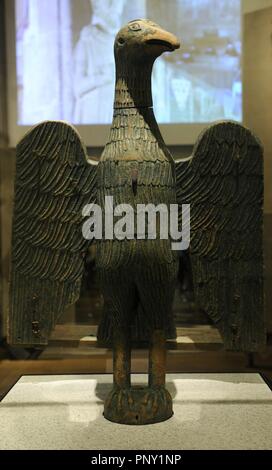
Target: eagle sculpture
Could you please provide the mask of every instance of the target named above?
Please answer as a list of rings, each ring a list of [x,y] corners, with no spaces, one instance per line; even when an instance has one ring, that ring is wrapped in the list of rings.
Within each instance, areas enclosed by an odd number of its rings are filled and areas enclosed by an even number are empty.
[[[190,224],[191,238],[188,253],[191,259],[195,295],[198,303],[207,313],[220,331],[226,348],[230,350],[255,351],[264,346],[262,228],[263,180],[262,146],[252,132],[235,122],[217,122],[201,134],[195,145],[192,156],[184,160],[174,160],[164,142],[153,113],[151,87],[151,74],[154,60],[164,52],[176,50],[180,45],[176,37],[151,21],[139,19],[130,22],[119,31],[115,41],[116,81],[113,120],[108,141],[99,160],[94,161],[88,157],[83,142],[74,127],[64,122],[46,121],[32,128],[17,145],[17,153],[13,226],[9,326],[9,342],[13,344],[39,346],[47,344],[50,333],[66,307],[76,301],[79,296],[85,256],[91,241],[82,236],[83,206],[95,203],[106,213],[105,196],[112,196],[114,207],[120,204],[129,204],[134,208],[139,204],[178,204],[180,224],[182,220],[182,204],[190,204]],[[171,310],[178,267],[178,252],[172,249],[171,239],[149,239],[145,237],[120,238],[96,240],[97,250],[96,262],[101,281],[101,288],[104,299],[104,312],[98,331],[98,339],[112,342],[114,381],[113,388],[105,402],[104,415],[110,420],[121,423],[138,424],[157,422],[168,418],[173,414],[171,397],[165,386],[166,338],[175,337],[175,328]],[[137,388],[130,383],[130,354],[132,337],[149,340],[149,363],[148,386]]]

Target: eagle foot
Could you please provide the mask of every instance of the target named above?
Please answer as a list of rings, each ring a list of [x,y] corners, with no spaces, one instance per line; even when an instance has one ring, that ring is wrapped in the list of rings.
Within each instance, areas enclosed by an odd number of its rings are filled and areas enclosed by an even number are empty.
[[[165,386],[155,387],[133,386],[128,388],[114,387],[111,391],[106,400],[104,406],[104,417],[110,421],[122,424],[137,425],[141,425],[155,423],[164,421],[168,419],[173,415],[172,402],[172,398]]]

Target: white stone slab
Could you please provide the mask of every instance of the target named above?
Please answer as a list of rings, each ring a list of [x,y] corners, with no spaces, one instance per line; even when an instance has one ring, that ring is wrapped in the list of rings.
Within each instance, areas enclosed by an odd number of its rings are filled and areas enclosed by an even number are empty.
[[[220,373],[218,374],[168,374],[167,379],[167,386],[174,399],[174,416],[166,422],[144,426],[135,426],[119,425],[105,420],[102,415],[104,400],[111,386],[112,375],[81,375],[23,376],[0,403],[0,449],[100,449],[162,450],[167,449],[272,449],[272,392],[259,374],[247,373]],[[134,383],[145,383],[146,375],[133,375]]]

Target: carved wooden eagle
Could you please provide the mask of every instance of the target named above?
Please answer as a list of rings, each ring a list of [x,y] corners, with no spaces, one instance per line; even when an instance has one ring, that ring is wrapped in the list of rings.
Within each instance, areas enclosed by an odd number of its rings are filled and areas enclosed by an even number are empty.
[[[262,148],[257,138],[247,129],[235,122],[219,122],[212,125],[202,133],[195,145],[192,156],[186,160],[174,160],[166,147],[153,114],[151,88],[151,74],[154,61],[161,53],[179,48],[178,39],[153,22],[146,20],[134,20],[121,29],[115,39],[116,83],[113,120],[108,141],[98,162],[89,159],[78,132],[66,122],[44,122],[36,126],[26,134],[17,146],[10,291],[9,343],[25,345],[45,345],[54,326],[67,306],[75,302],[79,295],[85,255],[90,242],[82,237],[82,209],[87,204],[95,202],[105,211],[104,201],[106,195],[114,196],[114,204],[176,204],[191,204],[191,240],[189,252],[193,270],[194,289],[197,301],[218,327],[227,349],[253,351],[259,349],[265,342],[263,303],[262,212],[263,198],[263,167]],[[123,331],[128,338],[131,329],[142,338],[162,330],[164,337],[175,336],[175,331],[171,309],[178,266],[177,253],[171,249],[171,240],[124,239],[97,240],[97,267],[100,274],[105,307],[98,334],[100,339],[111,339],[117,331]]]

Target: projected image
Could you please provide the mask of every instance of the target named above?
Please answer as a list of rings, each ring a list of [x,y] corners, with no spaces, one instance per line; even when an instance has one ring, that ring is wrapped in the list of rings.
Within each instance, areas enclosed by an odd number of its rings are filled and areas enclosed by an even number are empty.
[[[155,114],[159,123],[198,123],[224,119],[241,120],[242,97],[241,74],[240,0],[155,0],[52,0],[16,0],[16,41],[18,108],[18,125],[31,125],[46,119],[62,119],[78,124],[110,124],[112,117],[112,108],[114,96],[114,68],[113,45],[115,35],[122,25],[135,18],[150,18],[181,38],[182,48],[174,53],[165,53],[156,62],[153,73],[153,97]]]

